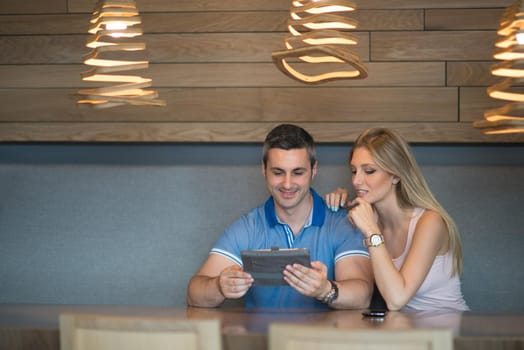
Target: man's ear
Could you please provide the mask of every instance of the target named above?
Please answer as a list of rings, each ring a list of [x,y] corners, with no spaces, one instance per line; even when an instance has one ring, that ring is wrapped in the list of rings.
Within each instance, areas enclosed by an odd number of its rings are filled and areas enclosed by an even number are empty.
[[[312,172],[312,179],[314,178],[317,172],[317,166],[318,162],[316,160],[314,164],[313,163]]]
[[[261,165],[261,171],[263,176],[265,177],[266,175],[266,168],[264,163],[262,160]]]

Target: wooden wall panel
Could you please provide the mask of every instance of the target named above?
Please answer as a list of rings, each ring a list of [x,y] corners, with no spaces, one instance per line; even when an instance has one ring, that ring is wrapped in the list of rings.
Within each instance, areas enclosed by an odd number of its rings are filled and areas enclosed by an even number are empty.
[[[208,0],[204,1],[186,0],[137,0],[137,5],[140,11],[145,12],[163,12],[167,11],[188,12],[199,11],[203,12],[220,11],[268,11],[289,10],[291,2],[287,0]],[[94,6],[95,0],[67,0],[70,13],[81,12],[91,12]]]
[[[407,10],[390,9],[388,10],[359,10],[350,16],[358,21],[358,30],[423,30],[424,26],[424,21],[423,10],[419,9]]]
[[[495,31],[426,31],[422,32],[375,32],[371,33],[370,45],[371,49],[371,61],[398,60],[421,61],[433,60],[447,60],[451,61],[460,60],[490,60],[493,49],[493,46],[497,36]]]
[[[37,140],[48,142],[194,142],[262,142],[267,133],[276,123],[122,123],[107,123],[6,123],[6,127],[0,129],[0,139],[9,142],[24,142]],[[413,133],[414,123],[384,123],[303,123],[299,124],[314,134],[316,142],[352,142],[363,129],[372,126],[389,127],[399,131],[408,141],[417,143],[456,142],[476,143],[481,142],[522,142],[522,135],[479,135],[478,131],[472,128],[470,123],[420,123],[416,125],[417,132]]]
[[[61,13],[67,13],[67,0],[22,0],[24,1],[16,0],[2,0],[0,3],[0,14],[16,14],[29,13],[33,14],[38,13],[38,14]]]
[[[200,87],[250,87],[254,86],[267,87],[304,87],[304,84],[289,78],[276,69],[272,63],[220,63],[216,64],[180,64],[165,66],[153,65],[149,71],[157,86],[172,87],[185,87],[189,86]],[[368,78],[354,81],[342,80],[331,82],[327,88],[338,87],[356,87],[367,86],[376,87],[385,86],[389,87],[398,86],[443,86],[445,66],[443,62],[378,62],[366,64],[370,72]],[[311,89],[321,89],[321,86],[312,86]],[[417,70],[420,74],[412,74],[413,70]],[[336,90],[331,89],[336,94]]]
[[[193,62],[271,62],[271,52],[284,49],[284,36],[280,33],[217,33],[207,34],[163,34],[144,36],[148,49],[148,55],[152,63],[165,62],[178,62],[182,63]],[[359,47],[353,51],[364,60],[368,60],[368,44],[367,35],[356,33],[360,41]]]
[[[493,9],[490,8],[486,9],[429,9],[425,11],[425,30],[496,30],[499,24],[499,20],[503,13],[503,9]]]
[[[222,11],[218,12],[170,12],[162,13],[158,12],[141,14],[144,32],[148,34],[166,33],[166,27],[170,33],[244,33],[277,32],[282,33],[282,39],[287,32],[287,21],[289,17],[289,11],[259,11],[253,12],[243,11],[227,12]],[[73,34],[80,34],[85,35],[88,25],[90,14],[55,14],[51,15],[22,15],[0,16],[0,34],[18,35],[37,34],[41,35],[52,34],[56,35]],[[359,30],[424,30],[423,10],[416,10],[364,10],[356,12],[350,16],[359,21]]]
[[[502,78],[491,75],[490,68],[494,63],[494,61],[489,61],[487,62],[482,61],[478,62],[447,62],[447,86],[488,86],[497,82]]]
[[[402,9],[423,8],[427,9],[438,8],[483,8],[502,7],[511,5],[515,1],[511,0],[358,0],[356,2],[361,9]]]
[[[55,14],[51,15],[22,15],[0,16],[0,35],[28,35],[32,34],[45,35],[80,34],[85,35],[87,27],[89,16],[85,14]]]
[[[86,70],[80,60],[88,51],[85,47],[87,23],[96,0],[31,0],[23,2],[7,0],[0,5],[0,142],[45,141],[120,141],[241,142],[260,141],[270,128],[279,122],[296,122],[309,128],[320,142],[351,141],[363,128],[374,125],[395,126],[412,142],[524,142],[523,135],[486,136],[472,127],[471,122],[482,118],[484,110],[498,104],[486,96],[485,89],[495,81],[489,70],[499,17],[512,0],[377,0],[356,1],[359,10],[349,16],[360,21],[355,34],[360,41],[355,51],[368,67],[369,75],[367,79],[338,81],[312,86],[305,85],[289,78],[276,69],[271,60],[271,51],[282,49],[291,0],[139,0],[147,52],[138,54],[151,61],[150,68],[137,73],[153,79],[154,86],[168,103],[167,107],[121,107],[104,110],[95,110],[76,105],[73,97],[78,89],[97,86],[80,80],[80,72]]]
[[[17,35],[13,36],[0,36],[0,64],[11,65],[25,65],[30,64],[34,65],[43,64],[59,64],[82,63],[82,56],[88,52],[84,46],[87,36],[83,35],[45,35],[41,36],[37,35]]]
[[[271,62],[271,51],[284,49],[283,35],[276,33],[199,33],[195,34],[168,34],[144,35],[143,40],[147,46],[147,52],[138,54],[149,59],[151,63],[170,63],[177,62],[181,63],[210,62]],[[88,36],[82,35],[27,36],[6,36],[0,37],[0,64],[44,64],[48,63],[61,64],[82,63],[82,57],[90,51],[83,46]],[[358,49],[354,50],[363,60],[368,60],[368,36],[357,32],[356,36],[360,38],[360,44]]]
[[[483,116],[484,111],[490,109],[499,107],[503,104],[501,101],[491,98],[487,95],[486,88],[482,87],[464,87],[460,89],[460,120],[463,122],[471,122],[479,119],[479,116]]]
[[[156,87],[304,87],[304,84],[289,78],[276,69],[272,63],[212,63],[206,64],[182,63],[180,64],[151,64],[149,69],[143,75],[153,79]],[[332,82],[329,87],[384,86],[443,86],[445,82],[445,62],[378,62],[367,64],[370,71],[369,77],[365,79],[354,81],[343,80]],[[99,84],[80,81],[79,77],[81,72],[86,70],[85,66],[78,64],[74,65],[27,65],[21,66],[0,65],[0,72],[3,88],[76,88],[95,87]],[[416,70],[419,74],[411,74]],[[319,89],[323,87],[311,87]]]
[[[222,11],[226,10],[251,11],[270,10],[268,11],[283,10],[289,10],[292,0],[208,0],[204,1],[186,0],[136,0],[140,10],[148,12],[177,11]],[[404,9],[449,8],[497,8],[506,7],[512,4],[514,0],[354,0],[359,9]],[[93,8],[95,0],[68,0],[68,8],[70,12],[90,12]]]
[[[46,89],[44,94],[39,89],[3,90],[0,96],[0,104],[7,106],[0,116],[0,122],[33,121],[37,122],[84,121],[98,121],[102,122],[119,121],[139,121],[148,122],[167,121],[190,122],[275,122],[282,121],[305,122],[309,121],[326,123],[335,122],[369,121],[376,122],[450,122],[457,121],[457,88],[338,88],[335,95],[330,88],[315,89],[302,88],[181,88],[159,89],[160,95],[172,102],[168,106],[155,108],[148,107],[120,108],[116,111],[112,109],[95,110],[87,108],[78,108],[71,99],[71,91],[62,89]],[[289,101],[301,101],[296,104]],[[408,104],[412,107],[405,109]]]

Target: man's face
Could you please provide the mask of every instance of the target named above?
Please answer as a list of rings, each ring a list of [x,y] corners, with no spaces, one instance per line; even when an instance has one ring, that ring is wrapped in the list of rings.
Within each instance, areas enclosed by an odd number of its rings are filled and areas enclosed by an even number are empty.
[[[309,209],[306,199],[308,198],[312,180],[316,173],[316,162],[312,169],[306,148],[299,149],[284,150],[275,148],[269,150],[266,168],[262,165],[267,187],[274,200],[276,210],[291,210],[303,206]]]

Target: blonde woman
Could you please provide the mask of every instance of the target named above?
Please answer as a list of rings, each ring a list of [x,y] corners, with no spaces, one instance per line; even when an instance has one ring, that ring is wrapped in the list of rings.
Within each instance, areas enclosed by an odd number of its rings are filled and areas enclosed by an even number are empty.
[[[364,235],[364,244],[368,247],[376,284],[389,310],[411,309],[420,310],[452,309],[457,310],[469,310],[463,298],[459,276],[462,268],[462,257],[459,233],[454,221],[432,194],[413,156],[408,144],[393,130],[382,128],[372,128],[363,132],[354,143],[349,159],[356,198],[348,203],[348,194],[346,190],[339,189],[326,195],[326,203],[333,211],[348,204],[348,218]]]

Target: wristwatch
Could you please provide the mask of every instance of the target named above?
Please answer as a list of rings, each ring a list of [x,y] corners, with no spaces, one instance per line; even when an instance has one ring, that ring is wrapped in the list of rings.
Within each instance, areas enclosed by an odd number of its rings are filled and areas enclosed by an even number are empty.
[[[331,288],[330,290],[320,301],[325,304],[329,305],[335,301],[338,297],[338,293],[339,293],[337,284],[334,282],[330,280],[327,280],[330,282]]]
[[[384,242],[384,236],[381,234],[373,234],[367,238],[363,240],[363,244],[367,247],[377,247],[383,244]]]

